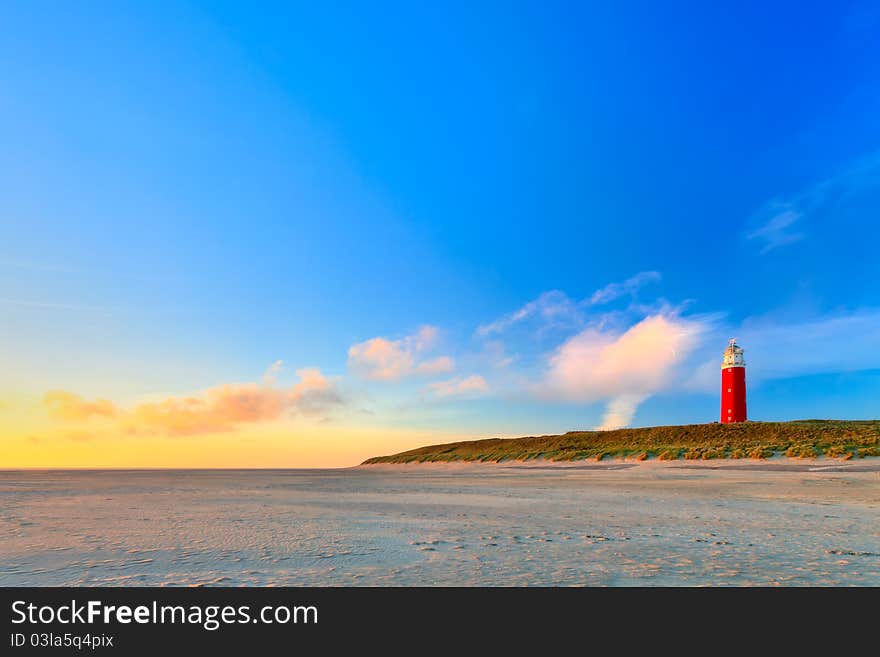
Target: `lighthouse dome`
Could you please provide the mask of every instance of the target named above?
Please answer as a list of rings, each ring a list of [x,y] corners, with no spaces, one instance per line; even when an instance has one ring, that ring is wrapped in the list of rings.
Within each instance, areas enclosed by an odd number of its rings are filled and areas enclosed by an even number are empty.
[[[725,350],[721,368],[737,367],[745,367],[744,354],[744,350],[736,344],[736,339],[734,338],[729,340],[729,344]]]

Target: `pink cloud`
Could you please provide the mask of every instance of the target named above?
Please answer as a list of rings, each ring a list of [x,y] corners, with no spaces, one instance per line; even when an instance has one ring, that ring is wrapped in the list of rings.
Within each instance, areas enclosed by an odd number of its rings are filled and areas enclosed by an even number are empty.
[[[379,381],[395,381],[414,375],[429,375],[454,371],[454,360],[447,356],[441,356],[431,360],[421,360],[422,355],[433,347],[439,331],[433,326],[423,326],[413,335],[393,341],[383,337],[376,337],[351,346],[348,352],[348,365],[355,373],[364,378]]]
[[[694,350],[706,328],[700,320],[685,319],[673,314],[659,314],[647,317],[622,333],[591,328],[585,329],[562,344],[550,357],[547,376],[537,390],[542,397],[587,403],[602,400],[610,401],[601,427],[628,425],[642,400],[670,385],[678,365]]]
[[[239,424],[278,419],[288,407],[283,391],[254,384],[222,385],[209,390],[203,396],[173,397],[154,403],[147,403],[136,406],[124,419],[124,426],[130,431],[156,430],[173,435],[181,435],[229,431]]]
[[[349,367],[365,378],[382,381],[392,381],[405,377],[412,373],[414,362],[414,358],[410,350],[406,348],[403,340],[393,341],[381,337],[377,337],[351,346],[348,353]]]
[[[489,386],[483,377],[479,375],[473,375],[462,379],[454,379],[430,384],[426,387],[437,397],[466,397],[482,395],[489,391]]]
[[[86,401],[73,393],[54,391],[46,395],[46,403],[53,417],[70,421],[84,421],[96,416],[110,418],[118,423],[118,428],[129,433],[158,433],[170,435],[189,435],[230,431],[240,425],[275,420],[291,412],[310,414],[320,413],[332,406],[342,403],[342,398],[334,382],[316,369],[301,369],[296,372],[301,380],[288,389],[278,389],[271,386],[252,383],[223,385],[210,389],[199,395],[172,397],[156,402],[141,403],[130,410],[119,409],[107,400]]]
[[[455,367],[453,359],[447,356],[442,356],[432,360],[423,362],[418,365],[415,370],[417,374],[431,375],[452,372]]]
[[[344,400],[334,380],[327,377],[317,368],[303,368],[295,371],[300,381],[289,389],[286,398],[288,406],[301,413],[309,415],[320,413],[333,406],[342,404]]]
[[[54,390],[46,393],[43,398],[43,403],[51,416],[57,419],[75,421],[86,420],[92,417],[114,417],[119,412],[113,403],[105,399],[97,399],[90,402],[76,394],[61,390]]]

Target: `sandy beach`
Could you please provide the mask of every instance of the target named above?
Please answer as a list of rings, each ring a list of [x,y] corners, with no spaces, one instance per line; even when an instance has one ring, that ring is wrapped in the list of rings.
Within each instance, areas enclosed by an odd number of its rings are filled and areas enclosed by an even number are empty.
[[[0,471],[0,585],[490,585],[880,585],[880,460],[773,459],[766,461],[611,461],[570,463],[382,465],[335,470]]]

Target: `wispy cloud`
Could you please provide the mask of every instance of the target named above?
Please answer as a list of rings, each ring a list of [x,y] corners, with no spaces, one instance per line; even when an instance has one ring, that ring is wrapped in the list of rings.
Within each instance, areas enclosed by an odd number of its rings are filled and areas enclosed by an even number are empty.
[[[21,299],[0,298],[0,305],[5,305],[38,309],[92,312],[109,313],[109,309],[104,307],[87,305],[59,303],[30,301]]]
[[[501,340],[488,340],[483,345],[481,357],[486,362],[493,368],[498,369],[505,369],[510,367],[517,360],[517,356],[508,353],[506,346]]]
[[[527,303],[519,309],[492,322],[478,327],[476,333],[481,336],[488,336],[494,334],[501,333],[514,325],[530,318],[536,317],[546,322],[563,322],[567,323],[580,321],[581,314],[578,304],[570,299],[565,293],[558,290],[552,290],[543,293],[536,299]]]
[[[782,246],[793,244],[806,238],[806,223],[824,214],[836,209],[846,200],[864,191],[880,187],[880,150],[861,158],[838,174],[810,185],[799,192],[788,197],[776,198],[769,201],[752,217],[751,224],[758,227],[746,232],[746,238],[760,242],[762,255]]]
[[[773,316],[748,318],[741,325],[721,327],[711,335],[712,344],[722,344],[725,337],[737,335],[739,343],[746,349],[747,375],[751,383],[774,379],[820,374],[876,369],[880,369],[880,309],[869,308],[846,312],[842,312],[806,319],[789,319]],[[693,367],[692,374],[685,380],[684,388],[713,393],[718,385],[720,351],[702,359]]]
[[[415,375],[434,375],[453,371],[455,367],[454,360],[448,356],[439,356],[431,359],[425,358],[425,352],[432,350],[438,335],[438,328],[431,326],[423,326],[413,335],[395,340],[382,337],[376,337],[351,346],[348,351],[348,367],[358,375],[367,379],[379,381],[396,381]]]
[[[529,319],[539,320],[545,327],[549,326],[559,328],[576,328],[585,324],[585,310],[592,306],[602,305],[624,297],[634,299],[640,288],[649,283],[659,281],[661,277],[660,273],[655,271],[643,271],[621,282],[612,282],[597,290],[589,297],[577,302],[560,290],[553,290],[542,293],[539,297],[527,303],[519,309],[492,322],[479,326],[476,333],[480,338],[502,333],[508,329]]]
[[[796,231],[793,226],[803,216],[803,212],[799,211],[790,203],[773,202],[767,205],[760,213],[770,217],[765,217],[760,227],[747,235],[747,239],[758,239],[764,243],[760,253],[766,253],[771,250],[804,239],[805,233]]]
[[[643,286],[648,283],[660,281],[661,277],[660,273],[655,271],[645,271],[637,274],[622,282],[611,283],[593,293],[589,300],[589,305],[598,305],[605,304],[624,296],[634,297],[637,291]]]
[[[262,377],[262,380],[265,385],[275,385],[277,382],[279,374],[284,370],[284,363],[281,359],[275,361],[267,368]]]
[[[472,397],[482,395],[489,392],[489,386],[485,379],[479,375],[472,375],[465,378],[455,379],[428,384],[427,388],[433,395],[441,398],[456,397]]]

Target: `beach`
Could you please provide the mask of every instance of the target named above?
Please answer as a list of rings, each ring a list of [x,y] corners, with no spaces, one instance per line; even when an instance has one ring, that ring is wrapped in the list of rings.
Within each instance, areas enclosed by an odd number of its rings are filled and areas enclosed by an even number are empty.
[[[533,586],[880,585],[880,458],[846,461],[831,459],[782,459],[709,462],[608,461],[579,463],[383,465],[331,470],[206,470],[0,471],[0,586],[110,585],[409,586]]]

